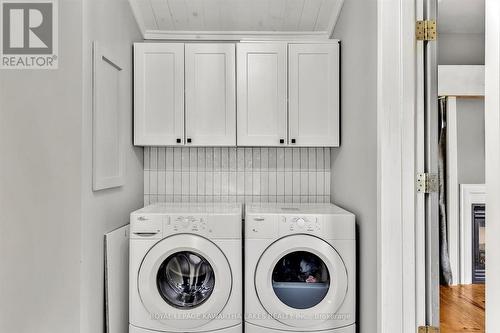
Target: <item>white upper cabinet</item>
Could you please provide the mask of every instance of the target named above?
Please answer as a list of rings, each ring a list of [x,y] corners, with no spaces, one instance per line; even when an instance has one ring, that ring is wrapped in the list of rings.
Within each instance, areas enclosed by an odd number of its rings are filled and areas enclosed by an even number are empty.
[[[335,40],[320,42],[274,42],[206,43],[135,43],[134,92],[135,99],[134,122],[135,129],[134,144],[141,146],[276,146],[339,147],[339,103],[340,67],[339,42]]]
[[[339,44],[335,42],[327,44],[289,44],[289,142],[295,146],[339,146]]]
[[[235,66],[235,45],[227,43],[221,44],[212,43],[208,44],[185,44],[185,70],[186,144],[192,146],[236,146],[236,117]]]
[[[134,49],[134,145],[157,146],[182,144],[184,139],[184,43],[136,43]]]
[[[239,43],[237,47],[237,78],[238,142],[238,146],[274,146],[285,145],[287,141],[287,58],[286,43]]]

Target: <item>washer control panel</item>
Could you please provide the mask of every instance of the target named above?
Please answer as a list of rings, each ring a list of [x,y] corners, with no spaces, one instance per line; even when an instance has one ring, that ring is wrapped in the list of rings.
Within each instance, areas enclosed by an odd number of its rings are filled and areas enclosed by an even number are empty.
[[[236,214],[222,214],[218,215],[192,214],[165,215],[155,214],[131,214],[131,238],[138,239],[153,239],[157,240],[178,234],[195,234],[209,238],[226,239],[241,239],[242,233],[241,213]]]
[[[176,216],[169,219],[166,223],[166,230],[175,233],[183,232],[196,233],[203,233],[210,232],[207,225],[207,218],[200,216],[193,216],[188,215],[184,216]]]
[[[280,235],[284,235],[298,233],[308,233],[313,234],[321,232],[322,228],[322,224],[319,218],[315,216],[280,216],[280,226],[279,230]]]

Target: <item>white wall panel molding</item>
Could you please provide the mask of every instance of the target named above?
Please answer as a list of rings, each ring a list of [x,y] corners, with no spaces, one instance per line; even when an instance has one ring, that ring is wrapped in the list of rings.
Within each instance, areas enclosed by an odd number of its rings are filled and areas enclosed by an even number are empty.
[[[95,191],[122,186],[125,182],[125,163],[124,134],[122,108],[122,101],[127,93],[123,83],[124,79],[122,61],[118,62],[113,56],[107,48],[94,41],[93,46],[93,90],[92,94],[93,98],[92,130],[93,140],[93,190]]]
[[[169,148],[151,147],[145,148],[144,159],[144,196],[145,204],[157,202],[267,202],[312,203],[330,202],[330,148],[211,148],[173,147]]]

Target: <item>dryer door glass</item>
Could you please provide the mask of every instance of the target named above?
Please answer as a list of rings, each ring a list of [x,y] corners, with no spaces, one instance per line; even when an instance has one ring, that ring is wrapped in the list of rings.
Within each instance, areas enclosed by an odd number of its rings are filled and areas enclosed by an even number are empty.
[[[329,291],[330,285],[330,275],[327,267],[323,261],[316,255],[305,251],[296,251],[288,254],[280,259],[274,267],[272,278],[272,286],[277,297],[285,304],[290,307],[297,309],[307,309],[313,307],[321,302],[325,297]]]
[[[188,309],[196,307],[204,303],[210,296],[214,290],[215,282],[215,275],[212,267],[208,261],[199,254],[187,251],[175,253],[169,256],[160,266],[157,276],[157,284],[159,292],[163,299],[169,304],[180,309]]]

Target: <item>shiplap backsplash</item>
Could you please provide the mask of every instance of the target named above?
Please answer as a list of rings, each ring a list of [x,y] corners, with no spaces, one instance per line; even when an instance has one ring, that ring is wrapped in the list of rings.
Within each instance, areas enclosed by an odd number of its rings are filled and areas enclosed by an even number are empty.
[[[159,202],[260,202],[317,203],[330,202],[330,148],[196,148],[182,147],[166,148],[146,147],[144,151],[144,205]]]

